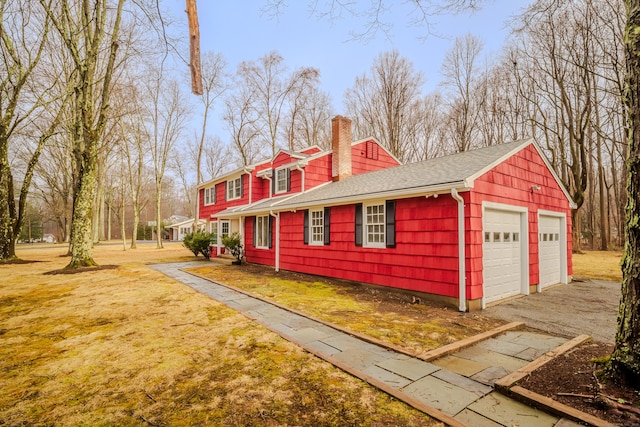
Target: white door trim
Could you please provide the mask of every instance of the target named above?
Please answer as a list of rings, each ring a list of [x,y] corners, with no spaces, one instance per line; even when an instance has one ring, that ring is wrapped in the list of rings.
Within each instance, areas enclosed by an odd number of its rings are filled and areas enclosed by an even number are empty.
[[[521,294],[529,295],[529,240],[528,217],[528,208],[526,207],[486,201],[482,201],[482,219],[483,223],[482,232],[484,232],[485,226],[485,211],[488,209],[519,213],[520,215],[521,257],[521,277],[520,288]],[[486,309],[485,292],[485,285],[484,254],[484,244],[483,246],[483,286],[482,309]]]
[[[559,212],[539,209],[537,215],[537,224],[540,224],[540,216],[548,216],[560,218],[560,248],[561,252],[560,263],[560,283],[564,284],[568,284],[568,277],[567,270],[568,272],[567,257],[567,231],[566,212]],[[540,282],[537,285],[537,292],[541,292],[542,288]],[[538,240],[538,252],[540,255],[540,243]],[[540,272],[538,272],[538,277],[540,277]],[[539,261],[537,265],[541,265]]]

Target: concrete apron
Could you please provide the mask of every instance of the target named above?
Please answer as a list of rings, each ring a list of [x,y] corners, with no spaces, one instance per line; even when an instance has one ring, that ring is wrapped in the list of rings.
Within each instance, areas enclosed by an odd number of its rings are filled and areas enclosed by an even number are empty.
[[[522,324],[511,324],[480,336],[437,349],[418,358],[376,341],[353,333],[267,301],[258,296],[187,273],[181,269],[204,265],[200,261],[151,265],[151,267],[236,310],[287,340],[402,401],[451,426],[497,427],[502,426],[567,427],[580,425],[562,417],[552,415],[519,402],[496,391],[496,381],[500,390],[509,391],[513,383],[541,364],[542,360],[561,353],[554,349],[574,346],[588,337],[570,341],[565,339],[532,332],[509,330]]]

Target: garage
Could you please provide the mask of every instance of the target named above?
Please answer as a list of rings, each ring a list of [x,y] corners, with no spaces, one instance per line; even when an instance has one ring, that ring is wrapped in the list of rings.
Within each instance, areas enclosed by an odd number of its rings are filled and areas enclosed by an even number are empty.
[[[483,233],[484,237],[483,246],[484,283],[484,300],[485,304],[520,294],[522,289],[523,266],[522,235],[522,213],[517,211],[493,209],[484,209]]]
[[[561,275],[562,267],[561,259],[562,251],[561,235],[562,237],[562,218],[558,216],[544,215],[539,215],[538,235],[539,249],[539,266],[540,286],[543,287],[563,282]]]

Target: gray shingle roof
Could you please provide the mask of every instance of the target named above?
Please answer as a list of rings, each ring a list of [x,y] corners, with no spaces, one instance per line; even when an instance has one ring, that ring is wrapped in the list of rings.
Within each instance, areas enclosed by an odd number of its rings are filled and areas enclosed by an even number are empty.
[[[382,197],[387,193],[398,192],[415,193],[433,191],[437,189],[456,188],[466,185],[465,181],[472,179],[527,145],[533,142],[532,138],[496,145],[451,155],[445,156],[357,175],[313,189],[307,192],[278,203],[274,204],[273,208],[284,209],[310,206],[314,204],[326,204],[337,203],[355,198],[370,199],[378,196]]]
[[[459,189],[470,186],[473,180],[494,166],[528,145],[535,142],[532,138],[487,147],[409,164],[401,165],[363,174],[354,175],[337,182],[333,182],[316,187],[304,193],[276,197],[259,201],[253,204],[230,208],[217,214],[218,217],[243,215],[266,212],[273,210],[279,211],[323,205],[334,205],[353,202],[355,200],[367,200],[401,194],[408,196],[415,194],[423,194],[434,191],[446,191],[454,188]]]

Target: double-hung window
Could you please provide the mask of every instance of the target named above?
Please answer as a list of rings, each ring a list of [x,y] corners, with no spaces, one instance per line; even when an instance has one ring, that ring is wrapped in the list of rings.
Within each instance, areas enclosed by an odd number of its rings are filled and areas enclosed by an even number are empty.
[[[388,200],[381,203],[359,204],[355,205],[355,245],[373,248],[396,248],[396,230],[395,217],[396,205],[394,200]]]
[[[204,204],[207,205],[215,204],[216,200],[215,199],[215,186],[207,188],[204,189]]]
[[[324,210],[316,210],[314,211],[310,211],[310,239],[309,243],[312,245],[324,245]]]
[[[228,180],[226,184],[227,192],[227,200],[233,200],[242,197],[242,177],[235,178],[237,179]]]
[[[276,169],[275,174],[275,193],[277,194],[286,192],[290,190],[290,169],[286,168]]]
[[[365,205],[365,246],[370,247],[385,247],[385,205],[383,204]]]
[[[270,244],[269,222],[270,222],[268,214],[264,216],[257,216],[255,224],[255,247],[265,249],[269,248]]]
[[[326,208],[313,210],[306,210],[304,213],[304,244],[320,246],[330,244],[330,217],[331,209],[327,206]]]

